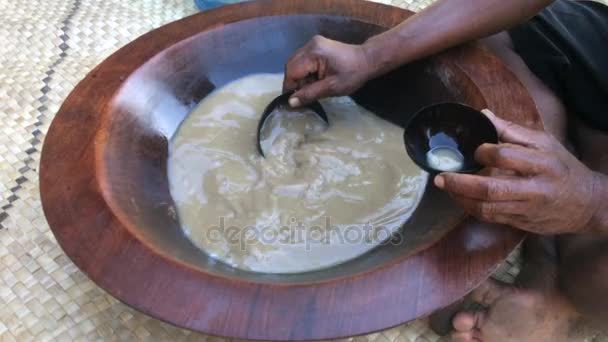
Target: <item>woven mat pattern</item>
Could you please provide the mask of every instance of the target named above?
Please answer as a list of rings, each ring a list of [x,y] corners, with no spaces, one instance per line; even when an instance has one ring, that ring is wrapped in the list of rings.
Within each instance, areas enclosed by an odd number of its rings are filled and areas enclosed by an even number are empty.
[[[144,315],[122,304],[96,286],[73,265],[57,244],[43,216],[39,194],[37,171],[42,143],[51,121],[65,97],[92,68],[113,52],[147,31],[196,12],[192,0],[143,0],[139,1],[97,0],[0,0],[0,341],[133,341],[225,341],[221,338],[211,337],[177,328]],[[440,339],[428,329],[425,321],[417,321],[382,332],[346,340],[361,342],[432,342]],[[429,4],[430,0],[382,0],[384,2],[414,10],[418,10]],[[499,272],[502,279],[510,282],[519,269],[515,257]]]

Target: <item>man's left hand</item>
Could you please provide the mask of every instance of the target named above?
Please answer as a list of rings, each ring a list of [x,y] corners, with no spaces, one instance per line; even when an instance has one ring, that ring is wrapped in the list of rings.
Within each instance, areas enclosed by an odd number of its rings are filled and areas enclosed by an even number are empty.
[[[442,173],[435,178],[435,184],[446,191],[470,214],[484,221],[505,224],[539,234],[557,234],[581,232],[589,222],[599,206],[597,196],[599,179],[596,174],[584,165],[550,134],[529,129],[501,119],[485,109],[485,114],[492,120],[499,134],[501,144],[484,144],[477,149],[475,159],[484,166],[499,169],[501,175],[493,176],[472,175],[451,173]]]

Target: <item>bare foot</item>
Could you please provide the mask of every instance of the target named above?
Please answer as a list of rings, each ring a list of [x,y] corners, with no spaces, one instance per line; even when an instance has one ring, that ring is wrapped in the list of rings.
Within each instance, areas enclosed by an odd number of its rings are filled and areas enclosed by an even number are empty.
[[[469,312],[462,311],[452,318],[453,331],[451,335],[452,341],[459,342],[560,342],[571,341],[570,334],[572,326],[579,316],[573,306],[557,289],[557,255],[554,239],[532,235],[525,242],[523,250],[524,265],[516,281],[517,286],[503,284],[491,279],[472,292],[469,299],[485,306],[485,310]],[[437,323],[446,315],[437,315]]]
[[[459,342],[468,342],[472,341],[483,342],[542,342],[546,341],[557,342],[568,341],[568,335],[572,322],[576,317],[576,313],[568,302],[554,290],[538,290],[522,289],[506,285],[490,280],[481,286],[472,293],[473,300],[487,306],[488,310],[472,312],[461,312],[454,317],[453,324],[455,330],[452,334],[452,341]]]

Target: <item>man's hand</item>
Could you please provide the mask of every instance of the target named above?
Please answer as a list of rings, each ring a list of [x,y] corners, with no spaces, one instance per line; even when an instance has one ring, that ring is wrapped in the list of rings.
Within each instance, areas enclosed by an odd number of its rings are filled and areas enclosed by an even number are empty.
[[[475,159],[484,166],[500,169],[500,176],[489,176],[442,173],[435,178],[435,184],[449,193],[467,212],[484,221],[506,224],[538,234],[551,234],[574,233],[583,231],[599,209],[600,176],[590,170],[571,154],[552,136],[544,132],[532,130],[498,118],[489,111],[483,110],[496,126],[502,144],[484,144],[477,149]]]
[[[362,45],[351,45],[328,39],[321,36],[316,36],[291,57],[286,66],[284,82],[283,86],[284,90],[297,90],[290,100],[290,105],[297,107],[321,98],[332,96],[347,95],[361,87],[368,79],[370,71]]]

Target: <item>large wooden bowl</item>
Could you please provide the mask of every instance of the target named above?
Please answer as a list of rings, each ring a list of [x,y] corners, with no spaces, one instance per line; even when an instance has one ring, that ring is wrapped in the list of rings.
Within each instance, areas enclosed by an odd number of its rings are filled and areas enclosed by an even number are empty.
[[[357,44],[405,19],[413,13],[393,7],[357,0],[278,0],[246,3],[188,17],[148,33],[111,56],[88,75],[67,98],[53,122],[44,145],[40,171],[42,201],[47,220],[65,252],[96,284],[132,307],[167,322],[216,335],[265,340],[322,339],[368,333],[421,317],[460,298],[486,277],[522,239],[522,234],[507,228],[487,225],[466,218],[446,195],[429,186],[415,215],[404,225],[402,242],[381,247],[353,261],[321,271],[290,275],[271,275],[240,271],[213,260],[194,247],[181,232],[167,184],[166,169],[168,138],[195,104],[214,89],[237,77],[256,72],[280,72],[289,55],[316,34]],[[489,107],[503,117],[532,126],[540,126],[539,116],[529,95],[512,73],[491,53],[468,45],[413,64],[369,84],[353,98],[396,124],[403,124],[416,109],[435,101],[455,100],[478,108]]]

